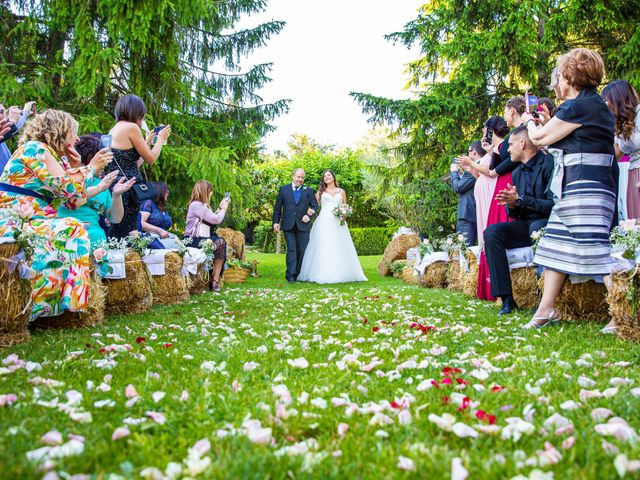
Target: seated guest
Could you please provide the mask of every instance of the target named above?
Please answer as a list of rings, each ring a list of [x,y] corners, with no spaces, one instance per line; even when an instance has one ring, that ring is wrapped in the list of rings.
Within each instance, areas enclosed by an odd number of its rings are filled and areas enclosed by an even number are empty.
[[[11,156],[11,153],[6,143],[13,136],[22,128],[31,114],[35,112],[35,102],[31,101],[32,102],[27,102],[22,110],[17,107],[10,107],[8,111],[5,111],[4,107],[0,104],[0,111],[6,115],[7,126],[10,129],[0,137],[0,173],[4,168],[4,167]]]
[[[512,221],[494,224],[486,228],[484,235],[486,256],[490,272],[492,296],[502,298],[503,305],[500,315],[511,313],[517,306],[513,300],[510,274],[506,250],[531,245],[531,233],[545,227],[554,204],[552,194],[548,189],[553,172],[554,164],[553,157],[539,150],[529,139],[526,126],[522,125],[512,131],[509,140],[509,152],[513,161],[522,163],[513,171],[513,184],[497,193],[496,199],[500,205],[506,207],[506,213]]]
[[[106,234],[100,224],[100,216],[106,217],[112,225],[119,223],[123,216],[124,212],[122,200],[122,194],[130,189],[135,182],[135,177],[126,182],[122,176],[119,181],[113,185],[113,196],[107,188],[99,193],[75,210],[70,209],[63,205],[57,210],[60,218],[72,217],[83,223],[89,235],[91,243],[93,248],[107,240]],[[107,164],[112,160],[112,154],[108,148],[100,149],[100,135],[82,135],[75,146],[81,158],[69,158],[70,167],[75,168],[88,164],[95,157],[104,157]],[[96,171],[94,177],[85,180],[85,188],[99,185],[101,171]],[[104,177],[110,180],[117,178],[117,172],[111,172]]]
[[[85,180],[93,177],[93,172],[102,170],[106,164],[105,157],[93,158],[88,166],[71,169],[67,156],[77,162],[79,155],[72,146],[76,143],[78,124],[68,113],[54,110],[46,110],[26,124],[17,149],[0,176],[0,236],[13,240],[18,230],[34,235],[37,239],[30,263],[36,274],[30,279],[33,289],[31,318],[55,316],[65,311],[80,312],[88,308],[89,272],[91,263],[89,235],[82,224],[74,218],[58,218],[57,205],[61,203],[73,210],[84,204],[87,200],[110,186],[109,179],[105,179],[96,186],[87,186]],[[10,215],[11,211],[23,215],[24,220],[18,222]]]
[[[195,183],[189,202],[186,221],[185,234],[185,238],[191,239],[191,246],[198,248],[202,242],[208,239],[212,240],[215,248],[214,259],[214,267],[211,285],[212,291],[220,291],[219,283],[222,268],[226,259],[226,242],[211,231],[211,227],[220,224],[223,220],[230,200],[227,197],[220,202],[218,210],[214,213],[210,206],[210,202],[213,191],[212,184],[205,180],[200,180]]]
[[[152,182],[156,193],[154,200],[145,200],[140,206],[140,210],[138,216],[138,231],[163,239],[171,237],[173,235],[167,231],[172,225],[172,220],[166,210],[166,207],[169,195],[169,190],[167,186],[164,182]],[[155,237],[149,246],[152,249],[165,249],[164,245]]]
[[[451,168],[451,181],[454,192],[458,195],[457,232],[465,234],[467,246],[475,245],[477,238],[476,209],[476,203],[474,195],[474,188],[476,181],[476,177],[467,170],[460,168],[456,163],[452,163]],[[468,150],[468,155],[471,160],[478,163],[486,153],[482,146],[480,141],[475,141],[470,146]]]

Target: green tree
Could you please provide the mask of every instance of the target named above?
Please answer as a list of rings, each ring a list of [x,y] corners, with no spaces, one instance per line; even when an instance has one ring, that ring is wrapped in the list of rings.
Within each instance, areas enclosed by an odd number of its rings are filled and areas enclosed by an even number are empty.
[[[264,10],[267,0],[144,0],[14,0],[0,3],[0,21],[4,40],[0,47],[0,96],[8,105],[34,99],[41,105],[67,110],[79,118],[84,131],[107,131],[113,123],[112,112],[118,98],[125,93],[135,93],[145,99],[151,121],[173,125],[171,147],[165,150],[153,175],[167,180],[175,193],[183,202],[195,179],[205,178],[213,182],[217,192],[230,191],[234,194],[234,205],[241,207],[253,199],[253,195],[241,184],[249,178],[244,168],[248,159],[257,157],[259,139],[271,129],[270,120],[288,110],[288,100],[265,104],[255,92],[269,81],[270,64],[261,64],[242,71],[241,61],[249,53],[262,46],[283,28],[285,22],[273,21],[243,31],[235,28],[239,18]]]
[[[393,125],[395,132],[408,136],[400,149],[402,161],[394,174],[407,181],[415,177],[436,179],[446,173],[452,155],[465,151],[470,142],[479,138],[482,124],[491,114],[501,114],[507,99],[528,89],[541,96],[547,95],[550,73],[558,56],[569,49],[580,46],[592,48],[601,52],[605,61],[609,79],[624,77],[640,87],[640,51],[640,0],[589,1],[585,0],[498,0],[494,2],[441,0],[424,4],[415,20],[408,23],[403,31],[387,35],[388,40],[408,46],[418,45],[422,56],[407,66],[410,77],[408,88],[416,89],[416,99],[394,100],[363,93],[351,94],[373,121]],[[446,204],[433,193],[431,200],[440,201],[440,207],[445,208]]]

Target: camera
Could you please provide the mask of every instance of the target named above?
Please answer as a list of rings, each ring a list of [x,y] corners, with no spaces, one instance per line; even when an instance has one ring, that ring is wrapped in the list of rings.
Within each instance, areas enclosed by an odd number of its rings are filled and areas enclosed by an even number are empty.
[[[157,137],[158,133],[166,127],[166,125],[160,125],[153,128],[153,132],[157,135],[153,138],[152,143],[154,146],[157,142]]]
[[[486,143],[492,144],[493,136],[494,132],[492,128],[487,128],[486,135],[485,137]]]

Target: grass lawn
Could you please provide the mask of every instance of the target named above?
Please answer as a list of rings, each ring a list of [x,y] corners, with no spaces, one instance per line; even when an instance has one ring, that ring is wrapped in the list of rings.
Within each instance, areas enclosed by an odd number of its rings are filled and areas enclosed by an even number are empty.
[[[260,260],[260,277],[240,286],[227,285],[221,294],[204,294],[181,306],[157,307],[144,314],[112,318],[96,329],[37,332],[27,344],[0,351],[0,470],[2,479],[33,478],[72,478],[83,473],[92,478],[366,478],[451,478],[488,479],[514,478],[613,479],[622,471],[640,467],[640,439],[636,433],[640,428],[640,346],[598,333],[600,325],[565,324],[561,327],[532,332],[518,329],[528,316],[497,319],[497,307],[453,293],[402,284],[398,279],[377,277],[377,257],[361,257],[369,282],[328,287],[284,282],[284,256],[251,254]],[[626,477],[638,478],[640,470]]]

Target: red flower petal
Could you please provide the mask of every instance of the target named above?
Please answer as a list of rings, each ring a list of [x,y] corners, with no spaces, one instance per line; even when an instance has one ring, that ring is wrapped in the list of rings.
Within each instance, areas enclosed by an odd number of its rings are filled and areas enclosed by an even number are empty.
[[[447,377],[440,381],[442,382],[439,383],[446,384],[452,384],[452,379]]]
[[[379,331],[379,327],[375,326],[376,327],[373,327],[372,331],[375,332]]]
[[[398,403],[396,401],[392,401],[390,404],[391,407],[395,409],[399,409],[403,407]]]
[[[504,387],[499,385],[496,385],[491,388],[491,391],[495,393],[499,392],[504,389]]]
[[[137,337],[136,339],[136,343],[138,344],[142,343],[146,341],[146,338],[144,337]]]
[[[172,343],[163,343],[162,347],[165,348],[172,348]]]

